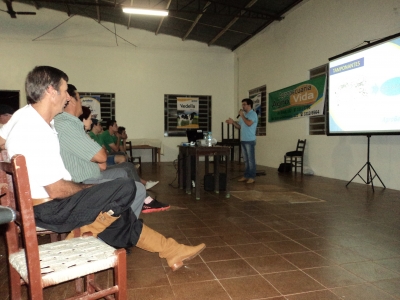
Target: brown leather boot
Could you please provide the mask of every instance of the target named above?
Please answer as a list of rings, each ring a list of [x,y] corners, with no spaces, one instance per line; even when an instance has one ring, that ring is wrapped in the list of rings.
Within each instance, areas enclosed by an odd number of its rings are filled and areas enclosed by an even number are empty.
[[[80,236],[87,232],[91,232],[93,237],[95,237],[102,232],[108,227],[115,221],[120,217],[114,217],[105,212],[101,212],[93,223],[80,227],[80,231],[79,235],[74,234],[74,231],[71,231],[65,239],[69,239]]]
[[[138,247],[142,249],[146,250],[150,252],[158,252],[160,258],[166,258],[168,264],[174,272],[183,266],[183,262],[194,258],[207,246],[203,243],[196,246],[189,246],[177,243],[174,239],[170,238],[165,238],[164,236],[148,227],[144,224],[139,240],[136,245]]]

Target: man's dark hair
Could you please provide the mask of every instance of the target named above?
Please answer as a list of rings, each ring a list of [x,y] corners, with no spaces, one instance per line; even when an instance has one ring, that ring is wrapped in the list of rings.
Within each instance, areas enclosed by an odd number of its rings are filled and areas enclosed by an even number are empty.
[[[28,103],[33,104],[39,102],[43,97],[47,88],[51,85],[56,91],[60,91],[59,90],[62,78],[68,83],[68,78],[67,74],[60,70],[56,68],[49,66],[36,66],[32,71],[28,73],[25,83],[26,94]]]
[[[112,119],[113,120],[108,120],[107,123],[107,129],[109,129],[109,127],[114,125],[116,122],[116,120]]]
[[[119,127],[118,128],[118,133],[121,134],[123,133],[124,130],[125,132],[126,128],[122,126],[121,126]]]
[[[82,110],[83,112],[79,117],[79,118],[82,122],[84,118],[85,120],[88,119],[91,114],[91,110],[87,107],[86,106],[82,106]]]
[[[70,96],[74,98],[75,98],[77,89],[74,85],[70,84],[68,84],[68,86],[67,91]]]
[[[0,104],[0,115],[3,115],[8,114],[12,115],[15,111],[12,107],[9,106],[4,104]]]
[[[243,102],[241,103],[246,102],[246,104],[250,105],[252,109],[253,107],[253,101],[251,99],[247,98],[244,99],[240,102]]]

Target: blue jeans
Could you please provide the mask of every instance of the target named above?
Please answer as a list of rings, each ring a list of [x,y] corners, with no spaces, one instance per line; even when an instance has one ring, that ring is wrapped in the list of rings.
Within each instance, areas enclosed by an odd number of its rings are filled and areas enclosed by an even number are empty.
[[[256,141],[243,141],[241,142],[242,152],[245,164],[245,170],[244,177],[246,178],[250,178],[254,179],[256,176],[256,170],[255,153],[255,149]]]

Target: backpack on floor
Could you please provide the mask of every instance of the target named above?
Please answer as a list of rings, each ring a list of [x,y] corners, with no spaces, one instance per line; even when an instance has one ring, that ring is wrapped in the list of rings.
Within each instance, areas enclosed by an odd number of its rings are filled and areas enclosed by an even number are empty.
[[[278,172],[283,173],[287,173],[292,171],[292,167],[291,163],[282,163],[279,165]]]

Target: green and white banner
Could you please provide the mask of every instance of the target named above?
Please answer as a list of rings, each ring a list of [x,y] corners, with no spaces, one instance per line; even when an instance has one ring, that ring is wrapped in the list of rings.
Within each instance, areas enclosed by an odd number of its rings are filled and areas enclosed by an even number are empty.
[[[277,91],[269,93],[269,102],[268,106],[269,108],[268,121],[271,122],[309,116],[322,115],[324,110],[325,94],[326,76],[324,75]]]

